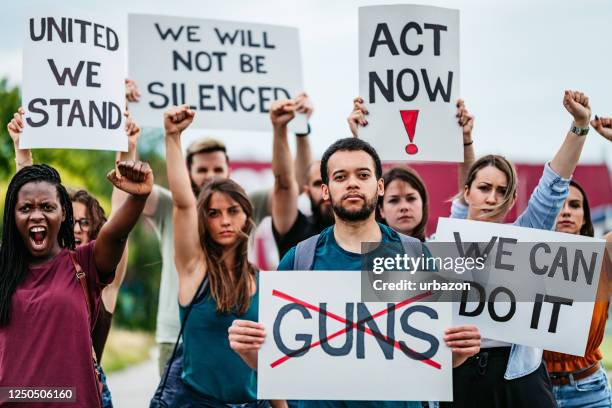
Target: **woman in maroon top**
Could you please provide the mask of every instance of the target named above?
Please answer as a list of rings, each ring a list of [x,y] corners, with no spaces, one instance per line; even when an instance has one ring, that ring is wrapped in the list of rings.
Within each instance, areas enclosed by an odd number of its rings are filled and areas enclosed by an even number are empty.
[[[87,408],[101,406],[98,384],[93,368],[89,313],[86,298],[76,276],[76,269],[69,252],[75,249],[72,204],[56,170],[46,165],[33,165],[22,169],[12,179],[7,190],[3,219],[3,239],[0,249],[0,387],[10,387],[17,390],[27,387],[40,389],[52,387],[65,389],[71,388],[74,401],[70,406]],[[99,309],[101,288],[113,280],[115,269],[121,258],[128,235],[138,219],[153,185],[153,176],[149,166],[143,162],[120,162],[108,177],[115,186],[129,194],[125,202],[99,232],[97,239],[76,249],[76,261],[85,274],[90,298],[94,300],[94,317]],[[44,402],[24,404],[14,398],[19,407],[54,407],[67,406],[66,401]],[[19,396],[20,392],[13,392],[13,397]]]

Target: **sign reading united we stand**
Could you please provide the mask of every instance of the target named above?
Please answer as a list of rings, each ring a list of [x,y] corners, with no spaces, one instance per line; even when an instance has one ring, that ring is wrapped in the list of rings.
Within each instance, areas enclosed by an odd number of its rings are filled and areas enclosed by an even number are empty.
[[[260,290],[259,319],[266,329],[267,337],[259,353],[258,366],[258,399],[337,400],[390,400],[395,401],[452,400],[452,358],[450,350],[443,341],[443,332],[451,324],[451,307],[449,303],[424,303],[430,292],[418,293],[399,303],[361,303],[360,273],[348,271],[331,272],[323,271],[264,272],[260,274]]]
[[[123,123],[125,105],[126,49],[125,20],[111,16],[91,15],[87,13],[63,10],[31,12],[26,18],[24,30],[22,104],[26,111],[24,132],[20,139],[20,148],[67,148],[76,149],[127,150],[127,143]]]
[[[372,6],[359,8],[359,91],[369,112],[368,125],[360,129],[359,135],[374,146],[383,160],[444,161],[463,162],[462,134],[456,118],[456,103],[459,98],[459,10],[415,5],[392,5],[388,6]]]

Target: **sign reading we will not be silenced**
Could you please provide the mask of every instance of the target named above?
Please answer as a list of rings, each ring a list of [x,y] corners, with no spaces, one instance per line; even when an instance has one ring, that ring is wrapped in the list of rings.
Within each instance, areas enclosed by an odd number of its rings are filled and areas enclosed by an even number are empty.
[[[372,6],[359,8],[359,91],[369,112],[367,126],[359,129],[359,136],[372,144],[383,160],[463,161],[463,151],[461,129],[457,123],[456,112],[456,102],[459,97],[459,11],[445,8],[413,5],[393,5],[389,6]]]
[[[466,258],[486,257],[487,268],[461,274],[454,274],[453,278],[472,283],[470,291],[462,293],[461,300],[453,303],[453,325],[473,324],[478,327],[482,336],[496,340],[542,348],[547,350],[582,356],[585,351],[605,248],[605,241],[583,236],[495,223],[457,219],[439,218],[435,241],[456,243],[457,257]]]
[[[25,24],[25,39],[23,51],[23,66],[22,105],[26,111],[24,132],[20,139],[20,148],[70,148],[74,149],[127,150],[127,140],[123,124],[123,114],[125,107],[125,24],[118,23],[121,19],[88,15],[87,13],[64,12],[38,12],[28,17]]]
[[[268,113],[272,102],[278,99],[294,98],[302,89],[302,77],[298,30],[294,28],[259,24],[166,16],[129,14],[129,77],[137,82],[142,95],[141,100],[129,106],[139,124],[147,126],[161,126],[163,122],[163,112],[174,105],[188,104],[196,113],[192,128],[268,131],[272,129]],[[290,130],[306,134],[307,126],[304,115],[300,115],[290,123]]]
[[[451,326],[451,303],[423,303],[431,292],[417,293],[399,303],[374,302],[361,303],[360,279],[362,274],[357,271],[293,271],[289,272],[260,272],[259,293],[259,320],[265,327],[267,336],[258,356],[258,399],[372,400],[411,401],[431,400],[452,401],[452,358],[450,350],[443,341],[444,330]]]

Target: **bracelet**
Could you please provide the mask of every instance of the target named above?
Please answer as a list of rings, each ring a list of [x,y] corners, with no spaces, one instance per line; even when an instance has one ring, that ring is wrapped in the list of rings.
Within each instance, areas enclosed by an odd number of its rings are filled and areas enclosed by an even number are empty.
[[[295,136],[298,137],[304,137],[308,136],[311,132],[311,128],[309,123],[307,123],[307,132],[305,133],[296,133]]]
[[[466,147],[469,146],[473,144],[473,140],[469,141],[471,142],[465,143],[463,144],[465,148]]]

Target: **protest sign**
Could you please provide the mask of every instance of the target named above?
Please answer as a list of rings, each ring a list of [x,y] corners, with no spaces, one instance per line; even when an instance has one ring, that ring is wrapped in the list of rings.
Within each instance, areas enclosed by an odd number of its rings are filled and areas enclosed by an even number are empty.
[[[142,95],[140,102],[129,105],[138,123],[147,126],[163,126],[163,112],[173,105],[188,104],[196,113],[192,128],[268,131],[272,129],[268,113],[271,103],[275,100],[295,97],[303,89],[298,29],[280,26],[182,17],[129,14],[129,75],[138,85]],[[307,133],[306,121],[298,117],[289,129],[299,133]]]
[[[487,259],[487,268],[455,276],[471,284],[471,292],[463,292],[460,301],[453,303],[453,325],[473,324],[478,327],[483,337],[575,355],[584,356],[605,247],[603,240],[577,235],[496,223],[444,218],[439,218],[435,242],[454,242],[459,257],[483,257]]]
[[[459,96],[459,10],[417,5],[391,5],[387,6],[371,6],[359,8],[359,91],[369,112],[367,126],[359,129],[359,136],[373,145],[383,160],[463,161],[463,151],[461,129],[457,124],[456,111],[456,102]]]
[[[124,82],[126,77],[125,64],[126,37],[124,24],[120,18],[75,12],[31,12],[26,21],[23,54],[23,66],[22,105],[26,111],[24,132],[20,138],[20,148],[59,148],[113,150],[127,151],[127,139],[124,128],[125,93]]]
[[[425,303],[421,301],[432,293],[424,292],[398,303],[360,303],[360,276],[358,272],[297,271],[293,272],[264,272],[260,274],[259,317],[267,332],[267,337],[259,353],[258,366],[258,399],[372,400],[439,400],[450,401],[452,397],[452,357],[443,340],[443,331],[450,326],[451,308],[449,303]]]

